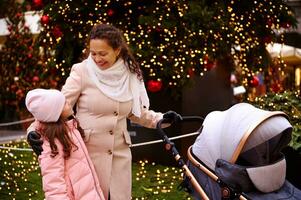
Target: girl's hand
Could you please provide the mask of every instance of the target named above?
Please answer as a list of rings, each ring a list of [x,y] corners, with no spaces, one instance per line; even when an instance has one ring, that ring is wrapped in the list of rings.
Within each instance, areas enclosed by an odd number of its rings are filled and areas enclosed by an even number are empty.
[[[37,156],[41,155],[41,154],[43,150],[42,146],[43,142],[39,133],[35,131],[30,131],[27,136],[27,141],[30,145]]]

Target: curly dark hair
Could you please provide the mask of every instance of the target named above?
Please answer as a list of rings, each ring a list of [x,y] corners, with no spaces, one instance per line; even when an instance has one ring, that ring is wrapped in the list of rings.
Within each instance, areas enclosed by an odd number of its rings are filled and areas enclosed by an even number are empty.
[[[123,59],[126,65],[128,66],[131,73],[135,73],[137,75],[138,79],[142,81],[143,79],[142,72],[140,68],[139,64],[134,57],[129,48],[128,45],[125,40],[122,32],[117,28],[112,25],[106,24],[96,24],[92,29],[90,33],[89,40],[96,39],[106,40],[109,45],[115,50],[119,48],[120,48],[120,52],[119,56]]]

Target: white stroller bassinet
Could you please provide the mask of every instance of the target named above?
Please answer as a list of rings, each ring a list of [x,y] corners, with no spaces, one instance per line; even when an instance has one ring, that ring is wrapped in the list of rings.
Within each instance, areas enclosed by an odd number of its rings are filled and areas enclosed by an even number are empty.
[[[209,198],[214,200],[227,199],[237,199],[241,193],[246,199],[265,199],[269,200],[284,199],[301,199],[301,191],[296,188],[285,179],[286,169],[286,163],[285,158],[281,151],[283,147],[287,146],[291,138],[292,127],[288,120],[285,113],[276,111],[272,112],[259,109],[247,103],[239,103],[224,111],[216,111],[209,113],[206,117],[200,130],[200,134],[193,145],[188,149],[188,156],[189,160],[187,166],[199,183]],[[197,199],[201,198],[199,194],[192,188],[189,178],[186,177],[186,186],[190,189],[190,193]]]

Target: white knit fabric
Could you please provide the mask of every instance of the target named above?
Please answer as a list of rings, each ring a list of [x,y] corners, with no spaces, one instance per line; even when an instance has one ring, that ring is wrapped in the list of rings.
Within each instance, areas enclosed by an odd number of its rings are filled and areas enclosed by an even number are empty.
[[[140,117],[141,115],[141,107],[149,108],[149,98],[148,98],[144,83],[138,79],[136,74],[130,72],[128,68],[122,59],[118,59],[115,64],[109,68],[104,70],[100,69],[94,61],[90,54],[87,60],[87,64],[89,75],[94,83],[100,90],[102,92],[107,96],[114,100],[121,102],[125,102],[133,99],[132,112],[135,116]]]
[[[65,104],[65,97],[60,91],[52,89],[42,89],[38,88],[40,89],[35,89],[28,92],[26,96],[25,103],[28,110],[33,115],[36,120],[43,122],[56,122],[59,118],[61,114]]]

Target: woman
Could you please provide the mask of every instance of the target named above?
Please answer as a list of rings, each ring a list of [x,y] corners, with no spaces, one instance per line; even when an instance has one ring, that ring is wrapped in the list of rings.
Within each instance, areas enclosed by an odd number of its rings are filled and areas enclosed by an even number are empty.
[[[76,104],[76,115],[81,125],[85,132],[86,144],[89,154],[94,164],[100,181],[100,185],[104,192],[105,198],[113,200],[122,199],[131,199],[131,152],[129,146],[131,143],[130,137],[127,131],[126,118],[134,122],[150,128],[154,128],[158,120],[162,119],[162,114],[153,112],[148,110],[149,102],[142,78],[142,75],[138,64],[130,52],[121,32],[116,28],[110,25],[102,24],[94,26],[90,34],[90,54],[88,58],[82,62],[74,65],[71,70],[71,73],[62,89],[63,93],[70,102],[72,106]]]
[[[85,140],[88,151],[97,173],[104,195],[106,199],[117,200],[123,199],[127,200],[131,199],[131,152],[129,146],[131,142],[127,129],[126,118],[147,128],[154,128],[163,115],[159,113],[149,110],[149,101],[143,81],[142,74],[138,64],[129,50],[121,32],[113,26],[104,24],[94,26],[90,34],[89,43],[90,53],[87,59],[80,63],[75,64],[71,70],[70,75],[67,79],[62,91],[72,106],[76,105],[76,116],[85,132]],[[39,154],[39,145],[34,145],[35,134],[28,134],[28,141]],[[170,112],[163,117],[170,118],[177,117],[177,113]]]

